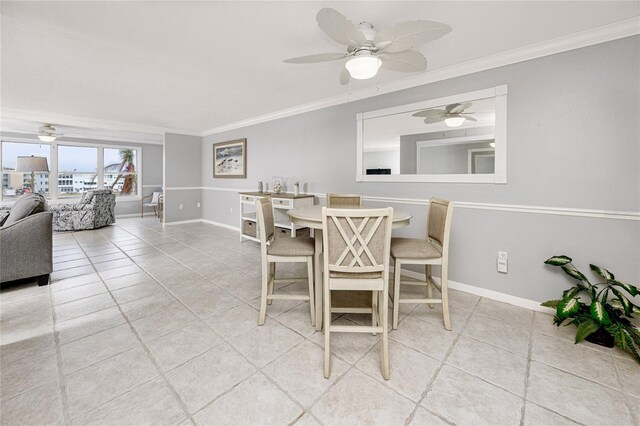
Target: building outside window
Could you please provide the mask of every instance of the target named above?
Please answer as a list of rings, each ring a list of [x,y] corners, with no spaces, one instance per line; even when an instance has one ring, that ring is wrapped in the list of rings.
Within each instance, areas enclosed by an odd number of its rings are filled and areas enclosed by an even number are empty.
[[[2,140],[0,144],[2,175],[2,186],[1,199],[6,200],[15,199],[26,193],[34,192],[39,193],[51,199],[79,197],[83,192],[96,189],[112,189],[118,197],[139,196],[140,185],[139,180],[140,169],[139,158],[139,148],[77,145],[71,144],[15,142]],[[46,157],[49,171],[35,172],[35,189],[31,190],[31,173],[16,171],[18,156]],[[57,152],[57,162],[52,165],[51,158]],[[54,184],[53,191],[50,195],[50,187]]]
[[[36,192],[48,197],[49,193],[49,173],[44,171],[34,173],[35,181],[35,188],[31,189],[31,172],[17,172],[17,158],[20,156],[26,156],[45,157],[49,168],[51,168],[50,153],[50,146],[46,144],[16,143],[2,141],[2,198],[7,199],[13,199],[19,197],[25,193]]]
[[[58,145],[58,191],[61,196],[78,196],[89,189],[91,185],[85,185],[84,182],[97,182],[97,171],[98,151],[97,147],[74,146]]]

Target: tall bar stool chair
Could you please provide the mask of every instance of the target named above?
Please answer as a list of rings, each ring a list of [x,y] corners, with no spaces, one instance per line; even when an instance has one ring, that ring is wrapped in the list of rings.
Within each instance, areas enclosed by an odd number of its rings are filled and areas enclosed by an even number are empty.
[[[446,330],[451,330],[448,302],[448,267],[450,232],[454,206],[453,202],[431,197],[429,205],[427,232],[427,239],[391,238],[391,256],[394,261],[394,288],[392,301],[393,305],[393,316],[392,325],[393,329],[397,329],[400,304],[404,303],[419,304],[428,304],[431,309],[435,303],[442,304],[444,325]],[[401,269],[403,265],[425,265],[425,281],[401,281]],[[427,298],[400,299],[400,285],[418,285],[427,287]],[[441,282],[439,286],[433,279],[431,273],[432,265],[441,265]],[[433,298],[433,287],[440,291],[441,298]]]
[[[389,258],[393,212],[393,208],[373,209],[334,209],[323,207],[322,212],[324,238],[323,242],[324,280],[323,284],[325,344],[324,373],[325,378],[329,378],[331,373],[331,332],[343,332],[382,333],[381,358],[381,371],[384,378],[389,380],[388,339],[388,308]],[[372,326],[346,325],[331,325],[331,291],[370,291],[374,301]]]
[[[304,237],[291,238],[287,237],[275,238],[273,209],[271,201],[267,199],[257,199],[257,208],[258,230],[261,247],[262,273],[262,285],[261,304],[258,324],[263,325],[265,321],[267,304],[271,304],[271,300],[308,300],[310,305],[310,312],[311,324],[315,325],[315,319],[313,258],[315,251],[314,238]],[[300,281],[306,278],[298,278],[276,279],[276,262],[299,263],[306,263],[309,295],[274,294],[274,284],[280,282]]]
[[[326,197],[327,203],[327,207],[332,208],[354,208],[362,206],[362,194],[343,194],[327,193]]]

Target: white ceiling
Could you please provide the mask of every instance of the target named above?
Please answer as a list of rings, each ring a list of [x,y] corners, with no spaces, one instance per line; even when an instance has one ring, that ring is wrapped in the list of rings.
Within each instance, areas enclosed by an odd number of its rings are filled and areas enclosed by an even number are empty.
[[[380,29],[405,20],[424,19],[440,21],[453,27],[452,33],[422,48],[432,70],[627,19],[639,15],[639,2],[479,2],[239,2],[15,2],[1,1],[1,105],[3,109],[34,111],[198,132],[222,125],[325,98],[347,93],[351,88],[338,84],[340,62],[306,65],[283,64],[285,58],[324,52],[341,51],[342,47],[321,33],[315,22],[316,12],[323,7],[332,7],[354,21],[367,20]],[[383,70],[379,78],[380,84],[407,76]],[[351,90],[377,85],[376,79],[353,82]]]

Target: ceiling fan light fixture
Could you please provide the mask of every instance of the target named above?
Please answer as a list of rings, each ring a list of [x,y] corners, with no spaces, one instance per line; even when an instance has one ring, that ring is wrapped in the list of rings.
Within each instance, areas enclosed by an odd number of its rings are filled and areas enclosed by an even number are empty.
[[[465,119],[464,117],[449,117],[444,120],[446,125],[449,127],[458,127],[462,125],[464,123]]]
[[[365,52],[360,52],[346,62],[345,66],[352,78],[362,80],[374,77],[377,73],[382,63],[380,59],[366,50]]]
[[[56,136],[52,135],[38,135],[39,140],[43,142],[53,142],[56,140]]]

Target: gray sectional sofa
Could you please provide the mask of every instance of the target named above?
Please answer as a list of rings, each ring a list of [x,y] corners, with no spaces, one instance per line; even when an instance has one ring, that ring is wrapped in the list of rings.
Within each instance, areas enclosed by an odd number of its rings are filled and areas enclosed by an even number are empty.
[[[53,269],[52,260],[52,232],[53,214],[48,210],[45,198],[39,194],[26,194],[17,200],[10,210],[4,209],[0,210],[0,282],[5,282],[35,277],[40,286],[48,284],[50,275]]]

